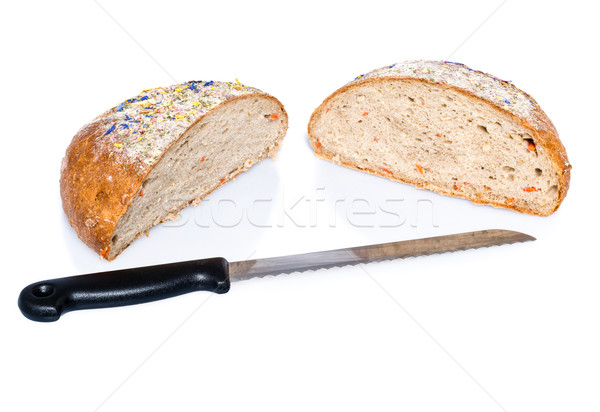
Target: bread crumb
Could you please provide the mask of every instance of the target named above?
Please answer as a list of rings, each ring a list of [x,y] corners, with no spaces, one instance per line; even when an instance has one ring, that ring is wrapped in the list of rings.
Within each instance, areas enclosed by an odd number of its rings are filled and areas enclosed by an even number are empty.
[[[164,221],[177,221],[180,217],[181,216],[177,213],[169,213],[165,216]]]

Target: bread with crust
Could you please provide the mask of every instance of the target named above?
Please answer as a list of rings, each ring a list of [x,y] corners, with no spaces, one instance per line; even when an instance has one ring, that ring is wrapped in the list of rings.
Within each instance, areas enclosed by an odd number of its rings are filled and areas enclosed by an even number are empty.
[[[288,119],[284,107],[276,98],[251,87],[245,86],[237,82],[196,81],[145,90],[102,114],[79,130],[68,147],[61,166],[60,189],[63,207],[69,222],[83,242],[106,259],[112,260],[136,238],[158,223],[174,218],[182,208],[207,196],[214,190],[268,156],[274,157],[287,131]]]
[[[532,97],[508,82],[458,63],[443,61],[409,61],[383,67],[358,77],[333,93],[313,112],[308,127],[309,140],[317,156],[345,166],[434,191],[446,195],[465,198],[477,203],[512,209],[524,213],[546,216],[556,211],[565,197],[569,187],[571,166],[564,147],[552,122]]]

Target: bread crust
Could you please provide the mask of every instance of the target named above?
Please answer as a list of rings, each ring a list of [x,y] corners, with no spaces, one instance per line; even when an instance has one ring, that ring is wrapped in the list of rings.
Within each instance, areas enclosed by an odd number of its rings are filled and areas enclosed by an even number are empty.
[[[115,158],[111,151],[113,142],[100,139],[106,132],[105,120],[118,109],[113,108],[80,129],[74,137],[67,149],[61,165],[60,190],[63,208],[70,224],[83,242],[107,260],[113,260],[117,255],[109,257],[111,240],[119,219],[125,215],[132,201],[140,192],[141,185],[153,168],[169,150],[179,140],[197,123],[218,112],[220,108],[242,99],[254,98],[258,96],[272,100],[280,107],[284,131],[267,155],[274,157],[288,127],[287,114],[279,99],[252,88],[247,94],[229,97],[198,117],[164,149],[156,161],[150,165],[139,162],[133,165]],[[229,176],[220,182],[216,189],[236,176]],[[188,206],[184,204],[176,213]]]
[[[494,80],[517,91],[527,97],[533,106],[529,118],[519,117],[512,112],[499,105],[494,101],[480,96],[469,90],[448,83],[408,76],[382,75],[370,76],[361,76],[332,93],[323,102],[312,114],[308,126],[308,135],[310,143],[316,155],[321,158],[338,163],[346,167],[362,171],[393,180],[409,184],[421,189],[427,189],[445,195],[467,199],[477,204],[486,204],[496,207],[511,209],[518,212],[542,216],[550,215],[556,211],[566,196],[570,183],[570,171],[572,167],[568,160],[566,151],[553,124],[545,113],[533,98],[513,85],[500,79],[494,78]],[[471,98],[479,100],[494,110],[499,110],[513,118],[513,120],[529,130],[536,146],[544,147],[549,155],[554,170],[559,178],[559,189],[555,207],[548,213],[513,204],[497,202],[484,199],[480,196],[458,191],[449,191],[436,186],[408,180],[396,175],[375,170],[364,169],[355,164],[333,159],[335,154],[330,152],[323,145],[319,144],[313,130],[316,119],[326,111],[331,100],[340,94],[360,88],[369,83],[387,82],[391,80],[428,83],[466,95]]]

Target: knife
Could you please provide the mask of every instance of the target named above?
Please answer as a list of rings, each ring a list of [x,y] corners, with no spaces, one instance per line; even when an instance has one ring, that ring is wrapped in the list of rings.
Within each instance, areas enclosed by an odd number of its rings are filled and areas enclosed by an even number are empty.
[[[411,240],[269,258],[232,262],[219,257],[97,273],[53,279],[34,283],[24,288],[19,296],[18,305],[24,316],[34,321],[49,322],[58,320],[63,313],[74,310],[112,307],[137,304],[163,299],[195,291],[207,291],[222,294],[228,292],[232,282],[273,275],[402,258],[536,240],[532,236],[514,231],[494,229]]]

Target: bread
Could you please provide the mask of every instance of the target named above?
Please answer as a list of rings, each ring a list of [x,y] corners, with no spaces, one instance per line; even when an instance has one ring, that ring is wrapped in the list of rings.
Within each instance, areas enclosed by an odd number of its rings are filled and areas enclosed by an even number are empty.
[[[64,211],[80,239],[104,258],[112,260],[134,240],[153,226],[173,217],[189,204],[205,197],[222,185],[267,156],[274,157],[287,131],[288,119],[283,106],[276,98],[238,82],[193,81],[162,88],[149,89],[107,111],[80,129],[67,149],[61,167],[60,188]]]
[[[313,113],[308,126],[308,137],[317,156],[342,165],[444,194],[468,199],[476,203],[507,208],[526,213],[545,216],[557,210],[568,190],[571,166],[555,127],[533,98],[510,83],[482,72],[473,70],[462,64],[442,61],[411,61],[384,67],[358,77],[329,96]]]

